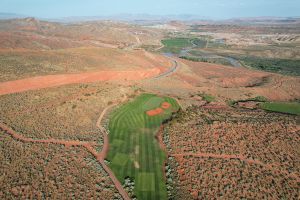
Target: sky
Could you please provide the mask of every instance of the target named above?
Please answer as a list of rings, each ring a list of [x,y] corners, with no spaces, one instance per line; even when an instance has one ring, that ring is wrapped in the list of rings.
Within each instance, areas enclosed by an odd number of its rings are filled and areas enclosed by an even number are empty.
[[[273,16],[283,17],[300,16],[300,0],[0,0],[0,13],[12,13],[28,15],[30,16],[44,18],[57,18],[75,16],[106,16],[122,14],[141,14],[164,15],[178,15],[185,14],[196,15],[206,17],[213,19],[224,19],[242,17],[250,17]]]

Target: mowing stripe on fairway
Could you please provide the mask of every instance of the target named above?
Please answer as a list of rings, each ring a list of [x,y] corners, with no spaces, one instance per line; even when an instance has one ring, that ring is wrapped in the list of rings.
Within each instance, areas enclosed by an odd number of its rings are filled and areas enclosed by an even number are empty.
[[[110,147],[107,159],[111,161],[110,166],[122,184],[124,182],[124,178],[128,176],[137,183],[137,180],[141,185],[135,185],[134,193],[136,194],[138,199],[154,200],[166,199],[167,197],[165,181],[162,172],[165,156],[158,143],[155,138],[155,135],[163,121],[171,116],[172,112],[178,110],[179,107],[176,101],[168,97],[160,97],[150,94],[143,94],[129,102],[121,106],[110,115],[109,128],[110,133],[109,136]],[[152,108],[152,106],[160,106],[162,102],[169,102],[172,106],[167,109],[163,109],[165,112],[155,116],[147,116],[145,108]]]

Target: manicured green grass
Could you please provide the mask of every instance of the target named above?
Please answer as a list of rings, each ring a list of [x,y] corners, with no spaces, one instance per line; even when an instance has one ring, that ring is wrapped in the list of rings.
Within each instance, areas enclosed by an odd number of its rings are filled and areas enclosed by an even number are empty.
[[[288,103],[290,102],[267,102],[260,104],[261,108],[265,110],[276,112],[286,113],[291,114],[300,115],[300,103],[296,102]]]
[[[160,107],[161,103],[164,102],[164,98],[158,97],[153,97],[149,99],[143,106],[143,110],[146,111],[154,109],[158,107]]]
[[[188,47],[192,47],[203,48],[206,46],[207,42],[207,40],[206,39],[198,38],[170,38],[161,41],[164,46],[163,51],[169,53],[173,53],[177,54],[180,53],[181,50]]]
[[[163,43],[164,47],[162,50],[165,52],[172,53],[176,53],[174,54],[180,53],[180,51],[184,48],[192,46],[191,39],[189,38],[170,38],[172,39],[168,39],[162,40],[162,45]]]
[[[205,48],[207,44],[208,40],[207,39],[199,38],[194,38],[196,39],[192,39],[192,43],[195,44],[197,48]]]
[[[124,141],[122,140],[117,140],[117,139],[112,142],[114,143],[111,143],[111,146],[120,146],[124,144]]]
[[[172,39],[168,39],[162,40],[162,43],[167,47],[186,47],[191,46],[191,39],[187,38],[170,38]]]
[[[128,155],[123,153],[117,153],[114,157],[112,161],[113,166],[114,165],[117,165],[122,167],[126,165],[129,159]]]
[[[163,175],[163,163],[166,157],[160,148],[155,136],[162,122],[170,117],[172,113],[180,109],[177,103],[174,99],[167,97],[160,97],[150,94],[143,94],[135,98],[135,100],[122,106],[112,113],[109,125],[109,136],[110,148],[107,158],[110,162],[109,166],[113,171],[118,179],[123,183],[125,178],[128,177],[135,181],[135,187],[134,192],[138,199],[151,199],[156,200],[163,199],[167,199],[167,195],[165,181]],[[154,116],[148,116],[146,113],[147,109],[152,109],[160,107],[161,103],[166,101],[170,103],[172,106],[162,114]]]
[[[136,185],[137,185],[137,190],[142,191],[146,191],[155,192],[155,178],[154,173],[150,173],[140,172],[142,173],[138,173]]]

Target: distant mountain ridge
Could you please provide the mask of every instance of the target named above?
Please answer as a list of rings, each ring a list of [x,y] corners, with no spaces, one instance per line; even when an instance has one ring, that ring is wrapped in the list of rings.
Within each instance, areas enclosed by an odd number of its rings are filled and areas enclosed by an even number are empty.
[[[23,18],[28,17],[28,16],[20,14],[12,13],[1,13],[0,11],[0,19],[3,19],[1,20],[6,19],[12,19]]]
[[[258,17],[240,18],[234,18],[226,20],[224,20],[225,22],[242,23],[261,23],[265,22],[272,23],[292,23],[294,22],[299,23],[300,21],[300,17],[269,17],[265,16],[267,17]]]
[[[187,15],[161,15],[141,14],[118,14],[120,15],[104,16],[81,16],[67,17],[54,19],[50,19],[51,21],[54,20],[62,22],[69,22],[84,21],[105,20],[112,20],[129,22],[140,21],[169,21],[173,20],[184,21],[188,21],[195,20],[204,19],[208,20],[210,18],[203,16],[191,15],[185,14]]]
[[[247,17],[235,18],[220,20],[213,19],[209,17],[204,16],[187,14],[171,15],[163,15],[141,14],[117,14],[119,15],[103,16],[75,16],[56,18],[42,18],[36,17],[36,18],[47,21],[58,22],[70,23],[75,22],[83,22],[90,21],[107,20],[117,21],[132,22],[140,23],[149,22],[157,22],[180,21],[186,22],[197,21],[201,21],[201,20],[213,22],[232,23],[256,23],[269,22],[276,23],[287,22],[291,23],[296,22],[297,24],[300,20],[300,16],[294,17],[274,17],[270,16],[256,17]],[[32,16],[13,13],[0,13],[0,20],[10,19],[14,19],[30,17]]]
[[[177,15],[162,15],[140,14],[122,14],[106,16],[74,16],[66,17],[52,18],[48,18],[25,15],[13,13],[1,13],[0,11],[0,19],[9,19],[20,18],[33,17],[38,18],[43,20],[52,21],[70,22],[81,21],[85,21],[106,20],[115,20],[128,21],[143,20],[147,21],[148,20],[156,20],[160,21],[177,20],[186,21],[204,19],[209,19],[208,17],[202,16],[185,14]]]

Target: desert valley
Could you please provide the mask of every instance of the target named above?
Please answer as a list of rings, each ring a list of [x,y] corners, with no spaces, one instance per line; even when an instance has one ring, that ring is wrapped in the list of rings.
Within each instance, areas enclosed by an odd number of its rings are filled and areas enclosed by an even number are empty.
[[[31,17],[0,20],[0,199],[154,199],[300,199],[300,18],[254,18],[216,21],[208,20],[148,20],[134,21],[102,20],[62,21],[56,22]]]

